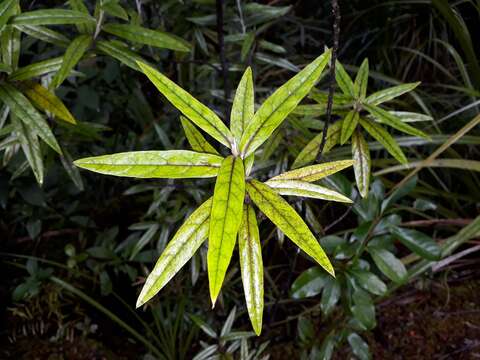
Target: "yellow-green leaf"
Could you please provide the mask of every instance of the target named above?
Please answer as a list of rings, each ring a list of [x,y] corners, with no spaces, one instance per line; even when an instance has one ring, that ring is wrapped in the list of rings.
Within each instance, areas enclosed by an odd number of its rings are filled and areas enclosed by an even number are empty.
[[[264,291],[263,264],[261,246],[258,227],[255,212],[252,205],[246,204],[244,207],[242,221],[239,231],[238,237],[241,273],[248,313],[253,328],[256,334],[260,335],[262,327],[262,322],[264,303]]]
[[[266,184],[273,189],[280,195],[285,195],[305,197],[338,202],[352,203],[352,200],[345,196],[337,192],[321,186],[304,181],[292,180],[269,180]]]
[[[252,71],[250,67],[248,67],[243,75],[237,88],[233,102],[231,113],[230,122],[231,122],[230,127],[238,146],[241,140],[242,135],[247,126],[253,118],[254,114],[254,89],[252,75]]]
[[[0,84],[0,99],[10,108],[11,112],[17,116],[20,120],[26,124],[29,129],[33,131],[54,150],[60,154],[62,153],[59,145],[47,122],[37,110],[32,105],[28,99],[18,90],[10,84],[4,82]]]
[[[69,0],[68,2],[71,8],[76,11],[83,13],[89,16],[90,16],[90,14],[83,0]],[[76,26],[79,32],[83,34],[94,34],[95,30],[95,23],[90,22],[86,22],[84,23],[77,23]]]
[[[267,140],[267,139],[306,95],[308,94],[317,81],[330,58],[331,53],[329,49],[278,89],[262,104],[245,130],[240,143],[240,152],[244,158],[252,153]]]
[[[140,62],[137,63],[142,71],[165,97],[181,112],[195,124],[221,143],[230,148],[232,147],[233,140],[233,136],[230,131],[215,113],[210,109],[196,99],[186,91],[162,74],[150,66]]]
[[[361,126],[376,140],[383,145],[386,150],[396,159],[403,164],[407,163],[407,159],[404,154],[397,142],[394,139],[382,126],[366,119],[360,117],[359,121]]]
[[[11,23],[17,25],[57,25],[70,24],[91,23],[95,23],[95,19],[87,14],[78,11],[59,9],[50,9],[48,10],[37,10],[26,12],[16,16],[12,19]]]
[[[292,168],[295,169],[308,164],[314,162],[318,154],[320,145],[322,141],[323,132],[321,132],[312,139],[301,151],[297,157],[292,165]],[[323,154],[328,153],[340,140],[342,125],[343,121],[339,121],[330,125],[328,129],[327,134],[325,145],[323,150]]]
[[[312,182],[316,181],[333,174],[344,169],[353,165],[353,160],[342,160],[338,161],[312,165],[305,167],[300,168],[283,173],[270,179],[275,181],[278,180],[297,180],[301,181]]]
[[[354,84],[354,94],[356,98],[360,99],[364,99],[366,96],[368,82],[369,70],[369,66],[368,59],[365,59],[362,63],[358,71]]]
[[[342,122],[342,127],[340,140],[340,144],[343,145],[350,138],[356,127],[358,123],[359,115],[359,113],[355,110],[351,110],[345,117],[343,121]]]
[[[335,272],[327,256],[317,240],[300,216],[287,202],[272,189],[269,186],[255,180],[253,180],[246,185],[249,196],[258,207],[283,233],[301,249],[316,261],[329,273],[334,276]]]
[[[421,82],[417,82],[415,83],[408,83],[381,90],[370,95],[366,98],[365,102],[371,105],[375,106],[391,100],[415,89]]]
[[[76,120],[60,99],[54,94],[40,84],[33,82],[28,81],[21,84],[22,91],[37,107],[43,110],[51,113],[60,119],[72,124],[76,124]]]
[[[64,53],[62,64],[59,70],[55,75],[50,86],[55,89],[60,86],[63,82],[70,74],[70,73],[85,53],[89,47],[92,41],[91,36],[87,35],[80,35],[72,41],[66,50],[65,55]]]
[[[173,277],[195,253],[202,244],[207,238],[210,220],[210,215],[212,200],[211,198],[206,201],[191,214],[178,230],[161,255],[147,279],[137,300],[136,307],[140,307],[158,293]]]
[[[205,138],[201,133],[186,117],[180,116],[181,123],[188,141],[193,150],[196,151],[206,153],[214,154],[218,155],[219,154],[215,149]]]
[[[114,23],[105,25],[101,28],[106,32],[136,43],[144,44],[156,47],[186,52],[190,51],[190,44],[184,40],[172,34],[167,33],[155,30],[148,29],[140,26],[128,24],[112,24]]]
[[[211,213],[211,218],[209,234],[209,244],[207,258],[207,262],[210,293],[212,304],[214,306],[219,293],[229,264],[233,253],[237,235],[241,221],[245,192],[245,173],[242,158],[230,156],[223,160],[221,167],[218,173],[214,191]]]
[[[167,151],[144,151],[128,152],[84,158],[75,161],[74,164],[79,167],[95,172],[110,175],[128,177],[147,178],[205,178],[217,176],[218,171],[223,160],[220,156],[184,150],[169,150]]]
[[[354,169],[355,177],[358,189],[362,197],[367,197],[370,184],[371,161],[370,157],[370,153],[368,145],[360,131],[356,130],[354,133],[352,139],[352,154],[354,161]]]
[[[399,118],[385,110],[376,106],[372,106],[367,104],[362,105],[376,120],[380,122],[396,129],[402,132],[415,136],[423,137],[428,139],[430,137],[422,131],[415,128],[409,125],[404,122]]]
[[[14,14],[15,14],[18,0],[5,0],[0,3],[0,30],[7,23],[10,17]]]
[[[335,71],[335,75],[336,81],[338,85],[344,94],[353,97],[355,96],[354,85],[354,84],[351,78],[346,71],[343,66],[339,61],[336,61]]]
[[[98,41],[96,44],[96,48],[103,53],[114,58],[122,63],[127,66],[137,71],[141,71],[140,67],[136,64],[141,62],[145,64],[145,60],[141,56],[134,52],[129,49],[127,45],[119,41],[115,40],[109,41]]]

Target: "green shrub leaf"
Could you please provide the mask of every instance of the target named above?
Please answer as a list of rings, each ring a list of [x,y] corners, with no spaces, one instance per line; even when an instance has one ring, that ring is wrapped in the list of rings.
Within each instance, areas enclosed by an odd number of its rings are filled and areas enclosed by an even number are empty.
[[[359,113],[355,110],[351,110],[345,117],[343,121],[342,122],[342,127],[340,139],[340,144],[343,145],[350,138],[352,134],[355,130],[357,126],[359,118]]]
[[[279,194],[284,195],[297,196],[332,201],[348,203],[352,203],[352,200],[345,196],[337,192],[321,186],[304,181],[292,180],[271,180],[265,183]]]
[[[370,360],[371,356],[368,345],[359,335],[355,333],[351,333],[347,338],[349,344],[352,349],[353,354],[356,356],[361,360]]]
[[[231,131],[235,138],[238,147],[241,140],[242,135],[247,126],[252,120],[254,116],[254,88],[252,76],[252,71],[250,67],[248,67],[242,77],[236,91],[231,112],[230,123]]]
[[[430,237],[423,233],[415,230],[402,228],[398,227],[391,227],[391,233],[398,237],[401,243],[413,252],[424,258],[428,260],[435,261],[439,260],[441,256],[441,249],[439,245]]]
[[[352,160],[340,160],[337,161],[313,165],[308,166],[286,172],[276,176],[270,179],[275,181],[280,180],[296,180],[310,182],[314,182],[333,174],[353,165],[354,161]]]
[[[368,59],[365,59],[362,63],[359,69],[355,79],[354,86],[354,93],[355,97],[359,99],[363,99],[366,97],[368,81],[369,71],[369,64]]]
[[[59,70],[61,66],[63,61],[63,57],[58,57],[50,59],[30,64],[24,67],[19,68],[12,72],[9,77],[9,80],[14,81],[18,81],[27,80],[31,79],[35,77],[39,77],[49,73],[54,72]]]
[[[91,23],[95,23],[95,19],[89,15],[79,11],[59,9],[52,9],[48,10],[37,10],[25,12],[12,18],[11,23],[15,25],[59,25],[70,24]]]
[[[193,150],[195,151],[212,154],[219,155],[219,153],[213,147],[205,138],[197,128],[186,117],[180,116],[181,123],[188,141]]]
[[[415,83],[411,83],[403,84],[389,88],[381,90],[370,95],[366,98],[365,102],[373,106],[376,106],[400,96],[413,90],[421,83],[417,82]]]
[[[344,94],[349,96],[353,98],[355,95],[354,84],[351,78],[345,70],[342,64],[338,61],[336,61],[335,71],[335,75],[336,81],[338,85]]]
[[[40,40],[46,42],[62,47],[68,47],[71,40],[62,34],[42,26],[26,25],[15,25],[14,27],[20,31],[30,36]]]
[[[16,9],[18,0],[5,0],[0,3],[0,30],[7,23],[10,17],[16,13]]]
[[[356,131],[353,135],[352,140],[352,154],[354,161],[354,170],[356,182],[359,191],[362,197],[367,197],[370,184],[371,163],[370,152],[366,141],[360,131]]]
[[[390,252],[384,249],[380,249],[372,247],[367,249],[368,250],[374,261],[377,266],[383,274],[396,283],[403,283],[407,278],[407,272],[405,267],[401,261],[397,258]]]
[[[300,299],[315,296],[320,294],[326,283],[328,277],[329,277],[321,267],[315,266],[305,271],[301,274],[298,277],[293,283],[291,287],[291,297],[295,299]]]

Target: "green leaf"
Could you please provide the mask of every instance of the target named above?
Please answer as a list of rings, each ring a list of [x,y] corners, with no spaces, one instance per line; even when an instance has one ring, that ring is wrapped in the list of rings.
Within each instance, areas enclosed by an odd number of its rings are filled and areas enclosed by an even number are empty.
[[[325,272],[321,267],[315,266],[303,272],[293,283],[291,287],[291,297],[295,299],[300,299],[315,296],[319,294],[322,290],[327,282],[328,276]]]
[[[83,0],[69,0],[68,2],[73,11],[74,10],[90,16],[90,14]],[[95,23],[89,22],[85,22],[87,23],[80,23],[76,24],[76,26],[79,32],[83,34],[94,34],[95,30]]]
[[[342,122],[342,127],[340,140],[340,144],[342,145],[351,137],[357,126],[359,119],[359,114],[356,110],[352,110],[347,114]]]
[[[51,113],[60,119],[72,124],[76,124],[76,120],[60,99],[54,94],[40,84],[28,81],[21,84],[21,88],[23,93],[34,103],[34,105],[43,110]]]
[[[0,37],[2,56],[2,62],[13,70],[17,69],[19,61],[21,41],[21,32],[11,25],[7,25],[2,29]]]
[[[256,334],[260,335],[262,327],[262,322],[264,303],[264,291],[263,264],[259,232],[255,212],[252,205],[246,204],[244,207],[242,221],[239,231],[238,238],[239,245],[240,265],[243,285],[248,313],[253,327]]]
[[[186,150],[170,150],[166,151],[144,151],[128,152],[84,158],[75,161],[74,164],[79,167],[95,172],[110,175],[128,177],[147,178],[205,178],[217,176],[222,161],[222,157],[216,155],[200,153]]]
[[[337,279],[329,277],[326,282],[322,295],[320,303],[321,310],[325,315],[329,315],[332,311],[337,303],[340,297],[341,293],[341,288],[339,283]]]
[[[232,134],[234,135],[237,145],[238,146],[241,140],[241,138],[247,126],[252,120],[254,116],[254,89],[252,75],[252,71],[250,67],[248,67],[242,77],[236,91],[231,112],[230,125]]]
[[[36,134],[26,124],[19,120],[17,116],[12,116],[12,120],[14,127],[16,133],[21,146],[25,156],[33,172],[38,183],[41,185],[43,184],[44,172],[43,160],[40,145]]]
[[[322,141],[323,133],[322,131],[310,141],[301,151],[297,157],[292,165],[292,168],[295,169],[308,164],[314,162],[318,154],[320,145]],[[327,132],[327,136],[325,144],[323,151],[323,155],[324,154],[328,153],[340,140],[341,131],[342,127],[342,121],[338,121],[330,125]]]
[[[110,41],[98,41],[96,44],[96,48],[101,52],[116,59],[125,65],[137,71],[141,71],[140,67],[137,64],[141,62],[145,64],[145,60],[139,55],[128,48],[127,45],[119,41],[114,40]]]
[[[333,109],[340,107],[352,107],[354,100],[351,96],[343,94],[338,93],[334,93],[333,98]],[[315,88],[313,88],[308,96],[320,104],[324,105],[326,110],[326,104],[328,101],[329,93],[326,91],[321,91]]]
[[[95,23],[95,19],[87,14],[78,11],[59,9],[51,9],[47,10],[37,10],[25,12],[12,18],[11,23],[15,25],[55,25],[72,24],[91,23]]]
[[[415,230],[402,228],[398,227],[391,227],[391,233],[396,236],[397,236],[401,243],[413,252],[422,257],[428,260],[435,261],[439,260],[441,257],[441,249],[439,245],[430,237],[423,233]]]
[[[385,110],[375,106],[364,104],[363,107],[377,120],[382,123],[408,134],[425,138],[429,139],[429,136],[422,131],[415,128],[409,125],[404,122],[399,118]]]
[[[403,84],[389,88],[381,90],[370,95],[366,98],[365,102],[371,105],[376,106],[400,96],[413,90],[421,83],[417,82],[415,83],[411,83]]]
[[[359,335],[355,333],[351,333],[348,337],[347,339],[350,346],[351,347],[354,354],[356,356],[361,360],[370,360],[371,356],[368,345]]]
[[[101,28],[106,32],[117,36],[132,42],[139,43],[156,47],[185,52],[189,52],[191,47],[189,43],[182,39],[176,36],[171,34],[134,25],[128,24],[106,24]]]
[[[143,72],[164,96],[181,112],[194,123],[214,138],[226,146],[231,148],[234,141],[233,136],[230,131],[215,113],[197,100],[191,95],[172,81],[156,70],[148,65],[139,62],[137,63]]]
[[[315,237],[297,212],[281,197],[274,192],[269,186],[255,180],[247,183],[247,191],[253,201],[264,214],[288,237],[301,249],[316,261],[329,273],[334,277],[334,270],[327,256]]]
[[[195,151],[212,154],[219,155],[219,153],[213,147],[205,138],[201,133],[186,117],[180,116],[181,123],[188,141],[193,150]]]
[[[48,125],[48,124],[38,111],[36,110],[25,96],[13,86],[7,83],[0,83],[0,98],[20,120],[26,124],[28,128],[35,132],[40,137],[53,149],[60,154],[62,153],[56,139]]]
[[[59,70],[63,61],[63,57],[54,58],[30,64],[24,67],[17,69],[10,74],[9,80],[14,81],[18,81],[27,80],[35,77],[39,77],[49,73],[54,72]]]
[[[18,5],[18,0],[5,0],[0,3],[0,30],[5,25],[6,25],[10,17],[16,13],[16,9]]]
[[[206,201],[192,213],[178,230],[161,255],[147,279],[138,298],[136,305],[137,308],[144,304],[163,288],[184,265],[188,261],[207,238],[209,226],[212,200],[211,198]]]
[[[251,49],[255,39],[255,33],[256,32],[252,31],[246,34],[243,41],[241,49],[240,59],[243,63],[244,62],[250,52],[250,48]]]
[[[396,159],[403,164],[407,163],[408,161],[403,152],[399,146],[390,134],[381,126],[373,122],[363,118],[360,118],[359,121],[362,127],[376,140],[383,145],[386,150]]]
[[[211,214],[211,221],[209,233],[209,245],[207,257],[208,270],[208,274],[212,304],[214,306],[219,293],[229,264],[234,250],[237,235],[242,218],[242,214],[245,192],[245,173],[243,163],[241,159],[237,157],[229,156],[223,160],[217,178],[215,186]]]
[[[15,25],[14,27],[20,31],[30,36],[43,41],[62,47],[67,47],[70,43],[72,41],[62,34],[42,26],[22,25]]]
[[[270,179],[275,181],[280,180],[296,180],[310,182],[314,182],[340,171],[353,165],[354,161],[352,160],[341,160],[337,161],[313,165],[308,166],[286,172],[276,176]]]
[[[336,61],[335,71],[335,75],[336,81],[338,85],[344,94],[349,96],[353,98],[355,95],[354,84],[351,78],[345,70],[342,64],[338,61]]]
[[[354,93],[355,97],[359,99],[363,99],[366,97],[368,81],[369,69],[369,64],[368,59],[365,59],[362,63],[358,71],[354,84]]]
[[[292,180],[269,180],[266,184],[273,189],[280,195],[287,195],[304,197],[332,201],[348,203],[352,203],[352,200],[345,196],[337,192],[321,186],[304,181]]]
[[[106,13],[114,17],[116,17],[126,21],[128,21],[128,14],[123,7],[116,2],[111,1],[113,2],[105,3],[102,6],[102,10]]]
[[[355,177],[358,189],[362,197],[367,197],[370,185],[371,161],[368,145],[360,131],[357,130],[353,135],[352,140],[352,154],[354,161],[354,169]]]
[[[385,283],[377,276],[369,271],[361,270],[356,270],[351,272],[355,279],[360,286],[371,293],[376,295],[381,296],[385,295],[387,291],[387,287]]]
[[[245,130],[240,143],[240,150],[243,157],[246,157],[252,153],[267,140],[267,139],[297,105],[309,92],[321,74],[330,59],[331,52],[327,51],[302,70],[273,93],[262,105],[255,114],[252,120]]]
[[[354,304],[351,308],[352,313],[355,319],[360,323],[364,330],[368,330],[373,329],[376,325],[375,307],[371,298],[369,294],[364,291],[360,289],[356,289],[352,296]]]
[[[80,35],[72,41],[66,50],[65,55],[64,53],[62,64],[59,70],[55,75],[51,82],[51,86],[53,89],[58,88],[69,75],[70,73],[85,53],[89,47],[93,39],[88,35]]]
[[[386,275],[388,278],[396,283],[403,283],[407,278],[407,272],[405,267],[401,261],[397,258],[390,252],[384,249],[380,249],[372,247],[367,249],[372,257],[375,263],[382,273]]]

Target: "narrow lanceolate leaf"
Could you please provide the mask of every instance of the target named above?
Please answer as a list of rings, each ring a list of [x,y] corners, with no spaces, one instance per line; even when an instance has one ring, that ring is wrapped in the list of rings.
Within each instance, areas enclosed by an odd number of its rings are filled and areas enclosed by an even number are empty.
[[[353,160],[342,160],[320,164],[313,165],[297,169],[283,173],[270,179],[275,181],[278,180],[296,180],[309,182],[313,182],[319,180],[335,173],[353,165]]]
[[[68,2],[71,8],[76,11],[83,13],[87,15],[90,15],[88,9],[84,3],[84,0],[69,0]],[[95,23],[89,22],[85,22],[87,23],[80,23],[76,24],[76,26],[79,32],[83,34],[93,34],[95,31]]]
[[[0,3],[0,29],[7,23],[10,17],[11,16],[16,13],[17,0],[5,0]]]
[[[59,70],[63,61],[63,57],[54,58],[30,64],[24,67],[19,68],[10,74],[9,80],[15,81],[19,81],[26,80],[45,75],[46,74],[57,71]]]
[[[215,177],[217,174],[223,159],[218,155],[207,154],[184,150],[170,150],[166,151],[144,151],[128,152],[84,158],[75,161],[74,164],[79,167],[95,172],[110,175],[128,177],[147,178],[202,178]]]
[[[12,70],[16,70],[18,66],[20,53],[20,39],[21,35],[20,31],[11,25],[6,25],[3,29],[0,36],[2,58],[2,62],[6,65]]]
[[[234,250],[237,235],[242,218],[243,207],[245,192],[245,173],[242,158],[230,156],[223,160],[221,167],[218,174],[215,186],[211,214],[211,218],[209,234],[209,244],[207,258],[207,262],[210,294],[213,306],[214,306],[219,293],[229,264]]]
[[[343,66],[340,62],[336,61],[335,71],[335,75],[336,81],[338,85],[344,94],[353,97],[355,96],[354,85],[354,84],[351,78],[345,70]]]
[[[415,128],[409,125],[404,122],[399,118],[385,110],[375,106],[364,104],[363,107],[378,121],[384,124],[394,128],[402,132],[415,136],[423,137],[428,139],[430,137],[422,131]]]
[[[23,92],[37,107],[54,115],[60,119],[72,124],[76,124],[76,120],[60,99],[57,96],[41,85],[37,83],[28,81],[23,83],[20,85]]]
[[[292,165],[292,168],[295,169],[309,164],[315,161],[318,154],[320,145],[322,141],[323,133],[322,131],[310,141],[301,151],[297,157]],[[342,126],[343,121],[338,121],[328,127],[327,136],[323,152],[324,155],[331,150],[335,145],[339,143],[340,139]]]
[[[350,138],[357,126],[359,118],[359,113],[355,110],[351,110],[345,117],[343,121],[342,122],[342,127],[340,140],[340,144],[343,145]]]
[[[269,186],[255,180],[247,183],[247,191],[252,200],[265,215],[288,237],[301,249],[316,261],[329,273],[334,276],[334,270],[327,256],[317,240],[300,216],[287,202],[272,189]]]
[[[370,248],[368,250],[378,268],[379,268],[381,272],[391,280],[397,283],[403,283],[407,278],[407,271],[403,263],[390,252],[384,249]]]
[[[403,121],[404,122],[416,122],[433,121],[433,118],[429,115],[411,112],[399,111],[389,111],[389,113],[397,117]]]
[[[261,334],[264,302],[264,291],[263,264],[259,232],[255,212],[252,205],[244,205],[242,221],[239,231],[238,237],[241,273],[248,313],[254,330],[257,335]]]
[[[232,133],[234,136],[238,147],[243,133],[250,121],[252,121],[254,114],[254,89],[252,75],[252,71],[250,67],[248,67],[242,77],[236,91],[232,107],[230,120]]]
[[[210,198],[193,212],[178,230],[161,255],[147,279],[137,300],[136,307],[138,308],[149,300],[164,287],[195,253],[206,239],[208,234],[212,199]]]
[[[205,138],[201,133],[186,117],[180,116],[181,123],[188,141],[193,150],[196,151],[206,153],[220,155],[213,147]]]
[[[67,37],[60,33],[47,28],[42,26],[24,25],[15,25],[14,27],[20,31],[28,35],[37,39],[63,47],[68,47],[70,41]]]
[[[400,96],[413,90],[421,83],[417,82],[415,83],[411,83],[403,84],[389,88],[381,90],[370,95],[366,99],[366,103],[371,105],[376,106]]]
[[[400,241],[404,245],[413,252],[424,258],[428,260],[435,261],[440,259],[441,255],[441,249],[439,245],[430,237],[423,233],[415,230],[402,228],[398,227],[392,227],[391,230],[392,234],[396,236]]]
[[[353,135],[352,140],[352,154],[354,162],[354,169],[355,177],[358,189],[362,197],[367,197],[370,183],[371,163],[370,152],[366,141],[360,131],[357,130]]]
[[[40,137],[53,149],[61,155],[60,147],[46,121],[37,110],[36,110],[25,96],[13,86],[7,83],[2,83],[0,86],[0,100],[4,102],[16,116],[27,125],[28,128],[32,130]]]
[[[179,86],[162,74],[150,66],[140,62],[138,64],[142,71],[165,97],[180,111],[188,118],[198,126],[214,138],[226,146],[232,148],[233,136],[230,131],[215,113]]]
[[[122,63],[127,66],[137,71],[141,71],[141,70],[137,63],[146,61],[136,53],[130,50],[127,45],[119,41],[113,40],[111,41],[98,41],[96,44],[96,48],[103,53],[114,58]]]
[[[184,40],[174,35],[155,30],[148,29],[140,26],[125,24],[106,24],[101,28],[106,32],[130,41],[143,44],[150,45],[156,47],[186,52],[190,51],[190,44]]]
[[[360,117],[359,121],[362,127],[376,140],[396,159],[403,164],[407,163],[408,161],[400,147],[390,134],[380,125],[366,119]]]
[[[271,180],[265,183],[273,189],[280,195],[285,195],[305,197],[338,202],[352,203],[352,200],[345,196],[337,192],[321,186],[304,181],[292,180]]]
[[[12,120],[14,127],[16,133],[24,154],[34,174],[37,181],[40,185],[43,183],[44,173],[44,169],[42,155],[39,141],[35,132],[28,128],[28,126],[20,120],[19,120],[17,116],[12,116]]]
[[[91,36],[87,35],[80,35],[72,41],[72,42],[68,47],[63,57],[63,61],[61,66],[59,70],[55,75],[52,81],[51,86],[52,88],[56,88],[60,86],[83,56],[89,47],[92,41]]]
[[[317,81],[330,58],[331,52],[327,51],[315,60],[273,93],[262,105],[255,114],[252,120],[245,130],[240,143],[240,150],[243,157],[247,157],[266,141],[266,140],[298,104],[310,91]]]
[[[365,59],[362,63],[358,71],[354,84],[354,93],[356,98],[360,99],[364,99],[366,96],[368,81],[369,70],[369,66],[368,59]]]
[[[59,9],[52,9],[48,10],[37,10],[25,12],[12,18],[11,23],[15,25],[57,25],[70,24],[91,23],[95,23],[95,19],[89,15],[78,11]]]

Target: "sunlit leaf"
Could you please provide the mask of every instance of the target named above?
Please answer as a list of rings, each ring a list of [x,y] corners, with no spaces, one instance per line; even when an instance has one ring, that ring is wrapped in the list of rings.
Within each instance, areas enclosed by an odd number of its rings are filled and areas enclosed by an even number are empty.
[[[421,82],[417,82],[415,83],[411,83],[403,84],[385,89],[381,90],[370,95],[366,98],[365,102],[371,105],[375,106],[391,100],[415,89]]]
[[[230,156],[223,160],[217,178],[215,186],[211,214],[211,220],[209,234],[209,245],[207,257],[209,285],[212,304],[214,305],[219,293],[229,264],[233,253],[239,228],[242,218],[242,214],[245,192],[245,173],[242,158]]]
[[[292,180],[271,180],[265,183],[279,194],[284,195],[297,196],[339,202],[352,203],[352,200],[345,196],[337,192],[321,186],[304,181]]]
[[[269,180],[296,180],[309,182],[313,182],[319,180],[342,170],[353,165],[354,161],[352,160],[341,160],[337,161],[313,165],[308,166],[286,172],[276,176]]]
[[[78,11],[59,9],[50,9],[46,10],[37,10],[25,12],[12,18],[11,23],[15,25],[56,25],[71,24],[90,23],[94,23],[95,19],[87,14]]]
[[[368,146],[368,145],[360,131],[356,131],[353,135],[352,140],[352,154],[354,161],[354,169],[355,177],[358,189],[362,197],[367,197],[370,184],[371,164],[370,152]]]
[[[342,122],[342,127],[340,139],[340,144],[342,145],[351,137],[357,126],[359,119],[359,113],[355,110],[350,110]]]
[[[212,199],[210,198],[193,212],[178,230],[161,255],[147,279],[138,298],[136,305],[137,308],[149,300],[167,284],[173,277],[194,254],[206,239],[208,234]]]
[[[248,67],[242,77],[237,88],[234,99],[231,112],[230,123],[231,131],[235,138],[237,145],[240,143],[242,135],[248,124],[252,121],[254,114],[254,89],[252,75],[252,71],[250,67]]]
[[[219,155],[219,153],[213,147],[205,138],[197,128],[187,118],[180,116],[181,123],[188,141],[190,145],[194,151]]]
[[[215,113],[197,100],[190,94],[158,71],[146,64],[138,62],[138,65],[144,73],[163,95],[180,111],[195,124],[221,143],[230,148],[233,142],[233,136],[230,131]]]
[[[317,240],[298,213],[280,196],[272,189],[269,186],[255,180],[247,183],[247,191],[252,200],[265,215],[288,237],[301,249],[309,255],[323,267],[329,274],[334,275],[334,270],[327,256]]]
[[[242,221],[239,231],[238,237],[239,245],[240,265],[247,308],[251,322],[256,334],[260,335],[262,327],[262,322],[264,302],[264,291],[263,268],[263,264],[260,240],[258,227],[255,212],[251,204],[244,205]]]
[[[246,157],[252,153],[267,140],[267,139],[284,120],[288,115],[309,92],[322,73],[330,58],[331,52],[327,51],[302,70],[273,93],[262,105],[255,114],[252,120],[244,131],[240,145],[240,150],[243,157]]]
[[[169,150],[167,151],[144,151],[128,152],[84,158],[75,161],[74,164],[79,167],[95,172],[110,175],[128,177],[147,178],[195,178],[216,177],[223,158],[217,155],[207,154],[184,150]]]

